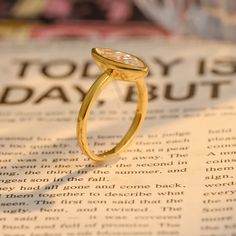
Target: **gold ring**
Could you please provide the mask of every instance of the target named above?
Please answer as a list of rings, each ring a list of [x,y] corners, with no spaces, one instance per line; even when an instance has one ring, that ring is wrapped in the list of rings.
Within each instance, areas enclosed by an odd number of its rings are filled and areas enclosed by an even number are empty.
[[[82,104],[78,115],[77,122],[77,139],[81,149],[83,153],[89,155],[87,156],[96,161],[103,161],[110,157],[115,155],[119,153],[125,149],[133,139],[142,123],[146,114],[148,100],[148,96],[146,84],[144,79],[148,72],[148,67],[142,60],[135,56],[128,53],[107,48],[93,48],[91,52],[94,59],[98,66],[102,69],[103,73],[94,83],[90,88],[85,97]],[[92,107],[96,99],[102,91],[112,80],[118,80],[134,82],[136,84],[138,93],[138,102],[135,115],[131,125],[127,132],[118,144],[110,150],[107,151],[101,154],[96,154],[90,149],[87,138],[87,121]]]

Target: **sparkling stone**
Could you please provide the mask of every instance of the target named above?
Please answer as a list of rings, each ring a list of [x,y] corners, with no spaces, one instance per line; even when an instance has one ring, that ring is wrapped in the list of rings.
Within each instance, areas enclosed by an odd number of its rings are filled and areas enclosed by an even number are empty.
[[[129,65],[135,66],[144,67],[144,66],[143,62],[139,60],[139,59],[134,56],[127,54],[127,53],[114,50],[106,48],[101,48],[97,49],[97,51],[100,55],[108,59],[122,63]]]

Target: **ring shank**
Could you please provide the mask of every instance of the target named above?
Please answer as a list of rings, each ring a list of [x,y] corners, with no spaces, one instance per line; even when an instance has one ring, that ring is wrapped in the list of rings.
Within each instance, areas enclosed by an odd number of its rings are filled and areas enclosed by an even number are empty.
[[[96,161],[101,161],[105,160],[110,157],[115,155],[124,150],[133,139],[138,130],[141,125],[146,113],[148,96],[147,93],[147,88],[143,78],[137,78],[135,82],[138,92],[138,102],[136,112],[133,120],[131,125],[128,130],[124,136],[116,146],[109,150],[101,154],[94,154],[89,147],[87,139],[87,121],[91,110],[94,103],[96,99],[99,95],[110,82],[114,79],[112,75],[113,71],[112,69],[107,69],[94,83],[91,87],[86,95],[81,107],[78,117],[77,122],[77,139],[80,146],[83,152],[87,154],[90,158]]]

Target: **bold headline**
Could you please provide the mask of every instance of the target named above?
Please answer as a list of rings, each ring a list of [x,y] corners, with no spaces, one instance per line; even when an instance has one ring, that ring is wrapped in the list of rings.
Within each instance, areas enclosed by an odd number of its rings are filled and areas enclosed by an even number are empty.
[[[69,94],[75,93],[78,98],[77,102],[81,102],[84,98],[86,94],[86,90],[83,86],[82,80],[95,79],[99,76],[97,66],[91,61],[86,61],[79,65],[75,62],[67,59],[56,59],[45,62],[40,59],[36,60],[24,59],[17,59],[11,66],[16,71],[15,78],[17,82],[1,86],[0,91],[0,105],[19,105],[29,102],[33,104],[41,104],[55,100],[61,103],[68,103],[73,102]],[[208,99],[217,99],[223,96],[226,91],[228,86],[232,86],[232,78],[236,73],[236,58],[230,57],[223,57],[210,60],[205,58],[196,59],[195,63],[192,66],[192,75],[195,79],[193,83],[188,77],[186,80],[184,73],[188,60],[180,57],[168,61],[155,57],[151,61],[152,67],[148,77],[154,78],[158,78],[154,83],[147,79],[147,83],[149,94],[149,101],[153,101],[157,99],[164,99],[168,101],[186,101],[204,93],[208,94]],[[54,82],[51,86],[46,82],[42,92],[38,93],[38,86],[27,86],[27,81],[34,78],[36,75],[38,79],[42,79]],[[136,102],[137,99],[135,85],[129,85],[123,99],[124,102]],[[180,92],[176,83],[172,78],[178,77],[182,76],[184,81]],[[69,88],[57,83],[60,81],[66,81],[71,84]],[[161,84],[157,84],[159,79],[163,80]],[[72,84],[75,80],[81,83]],[[179,75],[181,70],[184,75]],[[210,74],[211,79],[207,79]]]

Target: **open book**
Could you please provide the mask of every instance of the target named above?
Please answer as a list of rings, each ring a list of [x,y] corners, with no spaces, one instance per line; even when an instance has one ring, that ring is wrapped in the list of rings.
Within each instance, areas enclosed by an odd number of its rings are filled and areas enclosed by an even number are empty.
[[[0,236],[88,236],[92,235],[115,236],[177,235],[186,236],[236,236],[236,174],[235,170],[236,154],[236,88],[235,83],[236,67],[236,46],[202,41],[146,39],[128,40],[38,42],[14,43],[0,43],[0,76]],[[99,164],[92,161],[82,154],[76,139],[76,119],[82,101],[88,89],[100,73],[91,58],[90,51],[92,47],[109,47],[129,52],[142,58],[150,67],[150,73],[146,80],[149,88],[149,103],[147,116],[139,134],[125,152],[107,162]],[[113,147],[124,134],[132,120],[136,106],[136,93],[134,83],[114,82],[102,93],[94,107],[88,123],[89,134],[88,139],[92,150],[99,152]]]

